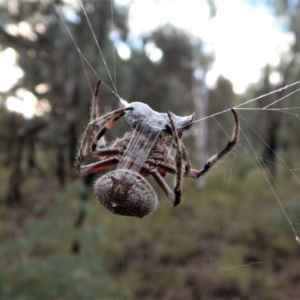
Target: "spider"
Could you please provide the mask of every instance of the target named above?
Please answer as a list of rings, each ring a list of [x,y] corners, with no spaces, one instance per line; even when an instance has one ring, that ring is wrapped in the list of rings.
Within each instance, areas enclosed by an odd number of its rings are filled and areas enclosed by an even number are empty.
[[[224,148],[206,162],[201,170],[192,169],[186,149],[181,139],[183,132],[189,129],[193,124],[195,114],[185,117],[181,117],[171,113],[159,113],[153,110],[146,104],[139,102],[128,103],[124,100],[120,99],[124,107],[99,116],[98,97],[99,81],[95,89],[91,110],[91,116],[90,121],[85,131],[75,162],[75,167],[80,175],[85,175],[103,170],[114,165],[119,164],[117,169],[102,176],[95,182],[94,191],[97,197],[104,206],[114,213],[122,215],[142,217],[148,214],[156,208],[158,201],[154,190],[144,177],[151,175],[155,180],[173,205],[177,206],[181,201],[183,178],[198,178],[204,175],[211,169],[213,165],[234,149],[239,137],[239,119],[234,109],[231,109],[235,121],[231,138]],[[133,130],[126,133],[123,137],[116,140],[110,147],[106,148],[104,137],[107,132],[123,115]],[[173,191],[168,185],[163,178],[168,173],[175,174],[175,183]],[[81,165],[84,159],[89,153],[100,160],[88,165]]]

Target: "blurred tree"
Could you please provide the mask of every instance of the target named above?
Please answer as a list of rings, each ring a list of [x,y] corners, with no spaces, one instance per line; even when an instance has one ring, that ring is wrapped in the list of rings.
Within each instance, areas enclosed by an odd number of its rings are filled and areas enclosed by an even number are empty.
[[[22,88],[29,91],[39,100],[47,99],[51,106],[50,118],[52,123],[46,136],[47,143],[55,147],[57,143],[69,148],[68,165],[71,166],[77,147],[78,131],[82,129],[88,118],[88,109],[89,101],[82,101],[88,94],[86,81],[81,59],[76,52],[72,39],[76,41],[80,50],[97,72],[100,67],[99,52],[94,42],[90,40],[91,35],[85,33],[90,31],[89,26],[80,7],[67,4],[62,1],[47,2],[35,1],[22,1],[18,2],[2,1],[0,13],[3,19],[0,30],[0,41],[2,48],[13,47],[18,54],[18,64],[24,71],[24,77],[12,88],[11,94]],[[109,33],[112,29],[111,12],[112,4],[108,1],[85,1],[85,8],[94,27],[99,46],[104,49],[109,41]],[[126,16],[124,11],[114,11],[114,28],[119,31],[122,36],[126,36],[127,31],[126,24]],[[56,166],[60,168],[64,163],[61,156]],[[69,30],[73,38],[66,37]],[[57,133],[67,138],[57,138]],[[87,70],[88,77],[94,70]],[[82,115],[82,111],[87,112]]]
[[[212,115],[218,112],[226,110],[235,105],[236,101],[236,95],[233,90],[233,85],[229,80],[222,76],[220,76],[217,81],[214,88],[208,92],[208,115]],[[213,117],[208,120],[209,134],[209,139],[210,153],[214,153],[220,146],[220,142],[224,145],[228,138],[220,128]],[[232,117],[228,114],[222,114],[217,116],[218,122],[227,128],[232,128]],[[230,132],[227,133],[230,134]]]
[[[289,51],[281,54],[280,63],[276,66],[267,65],[262,72],[262,79],[255,89],[255,95],[259,96],[263,94],[267,94],[275,90],[279,90],[278,92],[260,100],[260,106],[265,107],[267,106],[272,109],[279,109],[283,107],[280,99],[286,95],[288,91],[280,90],[280,88],[299,80],[300,75],[300,71],[298,67],[299,62],[300,44],[299,15],[300,17],[300,1],[279,0],[279,1],[265,3],[272,9],[274,13],[279,19],[283,25],[283,30],[290,33],[294,38],[295,41]],[[274,111],[263,112],[265,117],[262,120],[258,113],[256,118],[260,118],[257,122],[261,124],[263,134],[262,135],[265,141],[262,151],[262,157],[264,165],[267,166],[270,172],[270,178],[276,177],[276,154],[280,151],[292,153],[291,150],[295,147],[295,142],[299,145],[298,138],[300,133],[298,127],[294,125],[298,120],[295,118],[291,118],[287,121],[283,122],[283,116],[282,112]],[[297,95],[290,95],[284,102],[285,107],[294,107],[293,103],[297,103]],[[275,75],[278,79],[276,83],[273,79]],[[289,160],[290,162],[291,154]]]
[[[13,152],[12,159],[12,165],[11,169],[12,169],[7,189],[7,192],[5,201],[7,205],[12,206],[18,204],[20,204],[21,200],[20,186],[23,179],[21,165],[24,146],[25,142],[34,139],[39,132],[40,131],[45,128],[46,124],[45,122],[37,122],[39,123],[33,122],[35,123],[25,126],[21,127],[18,131],[14,141],[14,147],[9,151]],[[35,157],[34,156],[33,152],[31,157]]]
[[[0,34],[0,43],[3,49],[11,46],[18,54],[18,64],[24,71],[24,77],[11,89],[10,93],[17,93],[22,89],[30,92],[41,102],[50,101],[51,110],[50,114],[41,116],[50,120],[50,125],[43,137],[48,148],[56,149],[56,170],[57,178],[63,187],[65,180],[66,170],[70,171],[77,148],[78,135],[88,120],[89,101],[80,101],[88,96],[88,89],[85,76],[88,76],[88,82],[93,71],[100,68],[99,52],[94,41],[89,39],[93,36],[85,33],[90,31],[83,11],[76,5],[67,4],[63,1],[46,2],[36,1],[22,1],[18,2],[2,1],[0,8],[1,21]],[[104,50],[107,43],[110,43],[109,34],[112,30],[111,14],[114,13],[114,28],[123,38],[127,35],[126,18],[126,10],[111,11],[114,7],[110,1],[86,1],[84,5],[89,18],[94,28],[99,47]],[[76,43],[87,60],[93,66],[94,70],[83,70],[82,59],[77,55],[72,38]],[[30,164],[34,163],[33,157],[28,157]],[[67,155],[68,159],[67,165],[65,159]],[[8,149],[7,158],[11,151]],[[72,37],[67,36],[69,31]],[[67,153],[64,149],[69,149]],[[33,147],[33,143],[29,144]]]

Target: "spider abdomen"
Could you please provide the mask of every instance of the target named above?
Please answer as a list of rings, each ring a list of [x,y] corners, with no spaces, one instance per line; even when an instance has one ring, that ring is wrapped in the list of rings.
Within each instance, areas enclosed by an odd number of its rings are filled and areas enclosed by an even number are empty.
[[[127,170],[115,170],[104,175],[95,182],[94,191],[96,196],[100,202],[104,206],[113,213],[126,216],[134,216],[142,218],[143,217],[156,209],[158,201],[155,191],[145,179],[138,174]]]

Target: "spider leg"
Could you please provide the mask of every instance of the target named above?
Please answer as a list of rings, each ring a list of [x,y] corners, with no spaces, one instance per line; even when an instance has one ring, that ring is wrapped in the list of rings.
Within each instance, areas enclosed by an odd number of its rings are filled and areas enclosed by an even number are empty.
[[[167,163],[161,161],[157,162],[153,159],[147,159],[145,162],[150,164],[156,168],[157,168],[161,176],[165,176],[166,174],[167,173],[176,174],[176,169],[171,165]]]
[[[176,205],[180,204],[176,202],[176,198],[173,192],[163,178],[158,171],[154,168],[155,169],[150,170],[150,173],[156,181],[166,195],[167,197],[174,206],[178,206]]]
[[[115,157],[111,157],[88,165],[82,166],[79,169],[78,173],[81,175],[86,175],[88,174],[97,172],[105,169],[118,163],[119,161],[119,159]]]
[[[227,154],[233,150],[237,143],[239,138],[240,124],[238,116],[234,109],[231,109],[232,113],[233,113],[235,122],[231,138],[225,147],[221,151],[214,155],[207,161],[202,169],[198,171],[198,170],[191,169],[187,177],[194,178],[198,178],[206,174],[213,166],[217,162],[221,159]]]
[[[182,168],[182,162],[183,156],[182,151],[181,144],[179,141],[178,133],[176,129],[170,112],[168,112],[168,116],[170,121],[171,126],[170,127],[174,140],[176,148],[175,162],[176,164],[176,177],[174,191],[175,199],[174,206],[178,205],[181,201],[182,187],[182,179],[183,175]]]
[[[91,134],[92,136],[91,124],[95,119],[99,118],[99,102],[98,93],[99,87],[101,83],[101,80],[99,80],[94,90],[94,92],[91,104],[91,111],[90,120],[88,125],[82,137],[81,141],[81,145],[76,156],[75,162],[74,165],[77,170],[78,171],[82,162],[83,162],[84,158],[88,153],[88,139],[89,141]]]
[[[91,103],[90,122],[86,128],[81,141],[81,145],[78,151],[75,161],[74,165],[77,171],[79,172],[81,164],[86,156],[91,153],[96,149],[97,145],[101,148],[105,148],[105,144],[104,135],[108,129],[110,129],[118,119],[124,115],[127,110],[132,110],[132,107],[128,107],[115,110],[102,116],[99,116],[99,103],[98,92],[101,81],[98,81],[94,91],[93,98]]]
[[[182,153],[182,157],[185,162],[185,171],[184,176],[186,177],[189,173],[191,169],[191,165],[188,154],[187,150],[183,143],[181,139],[181,136],[179,136],[179,141]]]
[[[96,85],[95,89],[94,90],[94,95],[92,101],[91,110],[90,115],[91,113],[90,120],[91,121],[92,121],[100,117],[99,112],[99,102],[98,93],[99,87],[101,83],[101,80],[99,80]]]
[[[97,150],[92,152],[93,156],[94,156],[103,157],[101,156],[110,157],[115,156],[121,153],[120,152],[118,149],[114,148],[104,148],[106,149]]]
[[[103,137],[108,130],[123,116],[127,110],[131,110],[134,108],[130,107],[124,107],[126,108],[122,108],[109,113],[110,114],[105,115],[102,117],[100,118],[106,119],[104,120],[108,119],[106,122],[98,132],[94,138],[91,145],[91,152],[94,152],[96,149],[98,141]]]
[[[178,132],[178,142],[179,142],[182,153],[182,158],[185,163],[184,168],[185,172],[184,172],[183,176],[186,177],[188,173],[189,173],[191,169],[191,165],[188,154],[187,150],[183,143],[181,139],[182,135],[182,132]],[[171,131],[173,131],[170,128],[168,129]]]

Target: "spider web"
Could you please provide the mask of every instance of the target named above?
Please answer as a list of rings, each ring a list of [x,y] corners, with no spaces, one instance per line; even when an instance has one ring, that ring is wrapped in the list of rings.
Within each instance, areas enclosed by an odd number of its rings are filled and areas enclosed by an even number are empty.
[[[247,100],[233,108],[238,111],[241,122],[241,140],[238,147],[235,151],[240,153],[256,167],[258,171],[258,182],[264,181],[265,190],[271,191],[273,196],[271,200],[278,205],[287,225],[289,226],[289,231],[294,237],[297,242],[300,243],[300,224],[294,209],[290,205],[290,196],[285,194],[280,183],[281,178],[274,178],[266,167],[267,162],[260,154],[250,136],[256,136],[256,139],[265,145],[277,158],[276,166],[290,174],[300,188],[300,166],[291,166],[282,154],[274,150],[263,137],[263,133],[259,130],[259,126],[253,127],[247,120],[247,115],[252,113],[259,114],[263,114],[268,111],[276,112],[300,121],[300,107],[298,103],[292,106],[279,108],[273,106],[281,102],[282,106],[284,101],[300,91],[300,80],[255,98]],[[214,238],[210,247],[210,254],[208,260],[209,268],[213,269],[215,266],[218,244],[222,243],[222,235],[224,231],[225,224],[231,223],[226,218],[225,203],[230,189],[233,188],[231,184],[232,176],[238,163],[236,153],[230,159],[226,161],[226,173],[223,177],[223,181],[219,197],[214,226]],[[258,265],[265,264],[265,258],[256,260],[249,258],[250,261],[244,264],[234,264],[227,266],[219,265],[216,270],[208,286],[202,292],[201,299],[210,299],[209,294],[211,290],[211,286],[220,273],[226,286],[228,296],[233,299],[235,294],[230,281],[230,273],[242,271],[246,268],[253,268]],[[119,98],[115,81],[116,75],[115,64],[114,67],[115,76],[112,76],[108,67],[104,56],[95,36],[93,28],[86,13],[84,6],[80,0],[79,2],[88,23],[93,37],[103,63],[111,82],[112,90],[107,83],[103,83],[109,90]],[[94,72],[97,77],[99,76],[81,51],[67,25],[56,6],[57,11],[61,18],[63,25],[74,43],[74,47],[77,51],[81,60],[89,83],[86,66]],[[252,107],[253,103],[259,103],[260,98],[268,99],[268,96],[283,91],[289,91],[286,95],[261,107]],[[224,128],[218,121],[217,116],[230,111],[231,107],[208,116],[204,118],[196,119],[195,124],[210,118],[214,118],[216,123],[225,134],[229,136]],[[135,142],[139,140],[143,135],[139,133],[135,133],[130,150],[135,153],[136,147]],[[151,148],[157,137],[153,134],[148,140],[143,150]],[[136,158],[141,162],[149,155],[149,151],[137,151],[143,154]],[[115,237],[120,239],[120,257],[124,255],[122,248],[122,239],[117,232]],[[259,203],[254,204],[258,214],[264,214],[265,212],[259,210]],[[127,168],[126,162],[121,161],[118,168]],[[134,171],[138,172],[139,170],[136,166]],[[251,108],[246,106],[251,104]],[[295,243],[295,247],[299,246]],[[90,84],[91,92],[92,88]]]

